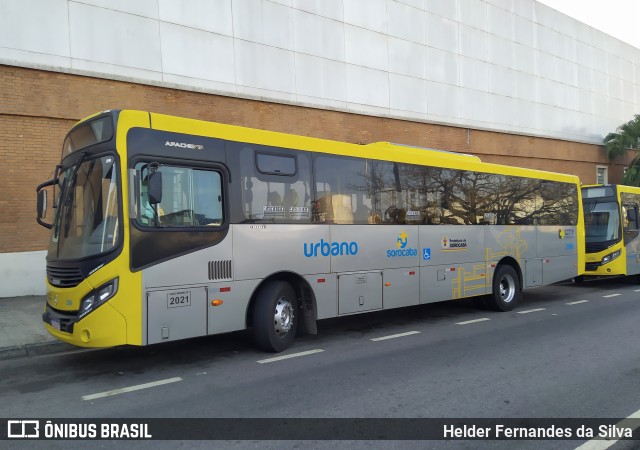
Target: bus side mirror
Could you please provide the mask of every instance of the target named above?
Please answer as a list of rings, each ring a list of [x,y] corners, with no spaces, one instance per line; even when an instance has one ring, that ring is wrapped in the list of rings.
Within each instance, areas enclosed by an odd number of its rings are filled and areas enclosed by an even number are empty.
[[[43,190],[42,190],[37,193],[37,210],[38,218],[42,220],[46,217],[47,207],[47,191]]]
[[[162,200],[162,174],[159,172],[151,172],[148,177],[148,194],[149,204],[159,204]]]
[[[41,184],[36,188],[37,196],[37,217],[36,217],[38,224],[46,228],[51,229],[53,225],[42,221],[46,216],[47,207],[48,193],[44,188],[57,184],[59,179],[55,178],[53,179]]]

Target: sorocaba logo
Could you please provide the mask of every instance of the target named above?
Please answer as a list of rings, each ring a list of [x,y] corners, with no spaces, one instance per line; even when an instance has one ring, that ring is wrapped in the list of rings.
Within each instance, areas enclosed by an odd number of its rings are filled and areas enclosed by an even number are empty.
[[[387,257],[404,257],[417,256],[418,252],[417,248],[407,248],[409,235],[403,230],[396,240],[396,245],[397,249],[393,249],[387,250]]]
[[[405,232],[404,229],[401,234],[398,236],[396,245],[399,249],[403,249],[407,246],[408,240],[408,236]]]

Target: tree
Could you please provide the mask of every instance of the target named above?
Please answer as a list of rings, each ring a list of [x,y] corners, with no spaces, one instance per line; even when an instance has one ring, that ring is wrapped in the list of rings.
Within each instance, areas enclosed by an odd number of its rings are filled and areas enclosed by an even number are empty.
[[[636,155],[631,162],[622,182],[627,185],[640,186],[640,114],[636,114],[632,120],[619,126],[615,133],[610,133],[604,138],[605,152],[610,161],[622,156],[626,155],[629,150],[635,151]]]

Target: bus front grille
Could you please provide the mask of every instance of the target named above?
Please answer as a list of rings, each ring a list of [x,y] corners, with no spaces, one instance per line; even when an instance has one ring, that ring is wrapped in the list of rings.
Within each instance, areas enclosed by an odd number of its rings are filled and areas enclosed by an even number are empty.
[[[57,287],[74,287],[83,281],[84,277],[79,267],[63,267],[47,264],[47,277],[50,284]]]
[[[232,280],[232,260],[224,260],[222,261],[210,261],[208,264],[208,272],[210,280]]]
[[[585,249],[587,253],[596,253],[606,249],[610,247],[616,243],[615,239],[614,241],[592,242],[587,242],[585,245]]]
[[[585,270],[588,271],[595,271],[600,267],[601,263],[600,262],[596,262],[594,263],[586,263],[585,266]]]

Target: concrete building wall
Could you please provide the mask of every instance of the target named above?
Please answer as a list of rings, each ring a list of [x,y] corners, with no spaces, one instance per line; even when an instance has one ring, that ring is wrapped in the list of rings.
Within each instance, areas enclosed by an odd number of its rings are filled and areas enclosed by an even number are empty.
[[[640,50],[531,0],[217,0],[145,0],[131,1],[83,0],[0,0],[0,63],[114,78],[122,77],[139,82],[382,116],[596,143],[606,134],[640,110]]]

